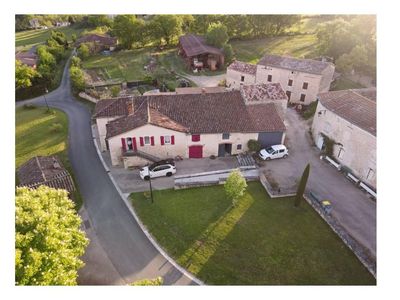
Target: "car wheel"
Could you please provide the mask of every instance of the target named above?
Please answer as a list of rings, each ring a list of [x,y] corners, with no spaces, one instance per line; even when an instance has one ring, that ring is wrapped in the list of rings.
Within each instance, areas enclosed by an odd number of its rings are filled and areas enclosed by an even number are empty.
[[[169,172],[165,175],[168,177],[172,176],[172,174],[173,173]]]
[[[149,176],[145,176],[144,179],[145,180],[149,180],[151,178]]]
[[[283,157],[283,158],[287,158],[288,156],[286,153]]]
[[[267,162],[268,161],[272,159],[269,157],[266,158]]]

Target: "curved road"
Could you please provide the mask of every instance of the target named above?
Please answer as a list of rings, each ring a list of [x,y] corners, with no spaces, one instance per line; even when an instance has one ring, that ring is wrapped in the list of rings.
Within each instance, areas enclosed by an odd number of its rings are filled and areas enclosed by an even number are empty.
[[[67,62],[59,88],[46,95],[49,106],[60,109],[68,115],[69,121],[69,144],[68,153],[80,191],[84,200],[84,205],[91,222],[91,226],[96,234],[96,241],[103,250],[120,278],[119,282],[131,283],[136,280],[146,278],[154,278],[162,275],[165,284],[196,284],[184,275],[162,256],[144,234],[119,195],[98,157],[93,141],[90,122],[91,115],[86,106],[75,100],[71,92],[68,68],[69,62]],[[33,103],[41,105],[45,105],[43,96],[19,102],[15,105],[20,106],[27,103]],[[115,284],[115,280],[104,280],[98,284]],[[103,262],[99,261],[94,263],[93,269],[97,269]],[[102,278],[107,278],[107,274],[103,274]]]

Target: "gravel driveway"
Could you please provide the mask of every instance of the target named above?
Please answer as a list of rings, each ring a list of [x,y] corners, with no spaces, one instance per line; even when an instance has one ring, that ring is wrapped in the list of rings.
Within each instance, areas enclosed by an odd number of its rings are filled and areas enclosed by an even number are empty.
[[[213,87],[218,86],[218,83],[226,78],[226,74],[217,75],[213,76],[208,76],[202,75],[198,76],[185,74],[182,76],[196,83],[197,86],[202,87]]]
[[[311,120],[306,122],[298,115],[294,109],[288,108],[286,116],[287,136],[286,144],[290,154],[288,158],[265,162],[265,166],[261,167],[261,171],[267,172],[278,183],[280,187],[286,187],[291,188],[295,187],[307,163],[311,163],[311,169],[308,187],[322,197],[330,200],[333,206],[333,214],[350,234],[370,251],[375,258],[376,256],[376,203],[369,199],[367,195],[356,187],[333,167],[324,162],[319,159],[319,152],[317,148],[312,145],[312,141],[308,131],[310,126]]]

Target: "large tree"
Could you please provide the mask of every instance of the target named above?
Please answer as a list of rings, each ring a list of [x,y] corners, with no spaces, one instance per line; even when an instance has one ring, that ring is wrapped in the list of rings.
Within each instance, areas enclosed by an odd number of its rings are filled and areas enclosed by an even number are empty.
[[[155,15],[151,20],[149,26],[149,32],[151,32],[151,36],[161,44],[165,41],[165,44],[169,45],[175,40],[182,34],[182,18],[177,15]]]
[[[295,204],[294,202],[295,207],[299,207],[301,202],[303,199],[303,197],[308,179],[310,171],[310,164],[307,164],[307,165],[304,170],[299,184],[298,187],[295,199]]]
[[[121,45],[125,49],[131,49],[135,43],[139,45],[143,45],[144,39],[145,28],[145,24],[143,20],[137,18],[133,15],[117,15],[114,19],[112,30],[113,34],[117,37]]]
[[[32,82],[34,78],[39,76],[38,72],[34,69],[33,68],[23,64],[18,60],[16,60],[15,63],[15,78],[16,88],[24,88],[32,86]]]
[[[80,231],[81,219],[74,209],[74,203],[68,198],[67,191],[53,189],[42,185],[39,189],[17,188],[16,194],[15,225],[16,236],[15,241],[15,279],[17,285],[76,285],[77,271],[85,264],[78,258],[83,255],[88,242],[84,232]]]
[[[219,48],[223,48],[221,47],[226,44],[229,38],[228,34],[227,33],[227,27],[223,24],[220,22],[216,23],[213,23],[209,25],[206,35],[206,42],[209,44]]]

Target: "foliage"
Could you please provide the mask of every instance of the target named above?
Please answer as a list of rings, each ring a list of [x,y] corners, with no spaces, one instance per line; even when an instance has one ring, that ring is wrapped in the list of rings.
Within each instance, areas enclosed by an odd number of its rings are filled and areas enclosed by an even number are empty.
[[[150,279],[144,279],[136,281],[131,284],[133,286],[159,286],[163,284],[163,278],[161,277],[156,277],[158,278]]]
[[[250,139],[247,143],[248,149],[252,152],[257,152],[261,150],[261,145],[259,141],[254,139]]]
[[[111,90],[111,93],[113,97],[117,97],[119,94],[121,90],[120,86],[112,86],[110,90]]]
[[[39,76],[38,72],[34,69],[33,68],[23,64],[18,60],[16,60],[15,63],[15,80],[16,88],[24,88],[32,86],[32,83],[33,79]]]
[[[174,40],[175,42],[182,32],[182,20],[180,16],[176,15],[155,15],[151,20],[148,26],[148,32],[150,32],[153,39],[158,41],[161,46],[163,44],[170,45]]]
[[[232,200],[232,205],[237,207],[238,201],[243,195],[246,189],[247,185],[245,178],[243,176],[239,170],[236,170],[231,172],[226,181],[224,185],[224,187],[227,197]]]
[[[71,65],[76,67],[80,67],[81,65],[81,59],[77,56],[73,56],[71,59]]]
[[[226,44],[229,38],[228,34],[227,33],[227,27],[223,24],[220,22],[216,23],[211,23],[208,28],[205,36],[207,44],[213,45],[214,46],[218,48],[222,48],[222,46]]]
[[[77,35],[78,34],[74,33],[71,35],[71,39],[73,43],[75,43],[77,39]]]
[[[89,15],[87,18],[87,25],[90,27],[95,27],[106,26],[110,27],[112,24],[112,19],[110,18],[106,15]]]
[[[299,207],[301,202],[303,199],[303,197],[308,179],[310,171],[310,164],[307,164],[307,165],[304,170],[299,184],[295,198],[295,202],[294,203],[295,207]]]
[[[222,48],[225,56],[225,64],[230,64],[232,61],[234,57],[234,52],[232,46],[229,44],[224,44]]]
[[[74,90],[77,92],[84,90],[85,86],[85,82],[83,70],[78,67],[74,66],[71,66],[70,69],[70,77]]]
[[[311,103],[302,114],[303,118],[306,120],[307,120],[314,116],[318,103],[318,101],[315,101]]]
[[[90,53],[90,51],[89,46],[85,43],[81,43],[77,51],[78,56],[83,60],[84,60],[89,57]]]
[[[334,156],[333,155],[334,147],[337,143],[337,142],[326,135],[322,133],[320,134],[323,136],[324,142],[323,150],[324,154],[330,157]]]
[[[112,29],[113,34],[117,37],[120,44],[124,49],[131,49],[134,44],[138,45],[143,45],[145,37],[145,24],[143,20],[137,18],[133,15],[119,15],[115,17],[113,24]]]
[[[84,233],[79,229],[82,221],[74,209],[74,203],[68,197],[67,191],[54,189],[41,185],[38,189],[17,188],[16,192],[15,225],[15,250],[15,279],[17,285],[76,285],[77,271],[85,264],[78,258],[83,254],[88,242]]]

